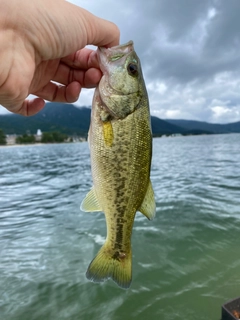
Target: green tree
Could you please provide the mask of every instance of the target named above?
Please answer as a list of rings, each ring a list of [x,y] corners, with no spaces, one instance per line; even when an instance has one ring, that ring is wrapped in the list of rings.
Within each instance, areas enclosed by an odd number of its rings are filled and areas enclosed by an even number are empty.
[[[16,138],[16,143],[19,144],[31,143],[35,143],[36,142],[35,140],[35,136],[33,135],[23,134],[25,135],[19,136]]]
[[[0,129],[0,145],[6,145],[6,137],[2,129]]]
[[[60,143],[65,141],[68,137],[66,134],[63,134],[59,132],[44,132],[42,136],[41,142],[46,143]]]
[[[53,139],[53,138],[52,134],[47,132],[43,132],[41,140],[42,143],[49,143],[54,142]]]

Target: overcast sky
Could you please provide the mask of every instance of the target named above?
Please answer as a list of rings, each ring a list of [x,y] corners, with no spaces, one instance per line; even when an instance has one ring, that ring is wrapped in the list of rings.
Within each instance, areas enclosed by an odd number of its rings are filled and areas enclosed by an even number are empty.
[[[135,49],[141,61],[150,100],[151,113],[161,118],[189,119],[222,123],[240,121],[240,0],[234,0],[134,0],[122,0],[118,1],[108,0],[68,0],[73,3],[80,6],[101,17],[115,22],[119,27],[121,34],[121,44],[130,40],[134,41]],[[91,105],[93,90],[84,90],[76,105]]]

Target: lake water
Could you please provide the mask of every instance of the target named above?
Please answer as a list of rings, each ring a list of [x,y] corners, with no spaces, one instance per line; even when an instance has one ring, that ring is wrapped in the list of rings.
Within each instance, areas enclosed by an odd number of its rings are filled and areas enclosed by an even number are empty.
[[[133,281],[129,290],[121,290],[110,280],[102,284],[91,283],[85,277],[86,268],[103,243],[106,231],[104,214],[100,213],[82,213],[78,207],[91,186],[90,160],[87,143],[9,147],[0,147],[0,320],[7,320],[104,320],[132,319],[147,320],[219,320],[221,316],[221,304],[240,295],[240,134],[223,135],[198,136],[154,139],[152,169],[151,175],[157,203],[157,213],[154,221],[149,221],[139,212],[136,216],[132,238],[133,256]]]

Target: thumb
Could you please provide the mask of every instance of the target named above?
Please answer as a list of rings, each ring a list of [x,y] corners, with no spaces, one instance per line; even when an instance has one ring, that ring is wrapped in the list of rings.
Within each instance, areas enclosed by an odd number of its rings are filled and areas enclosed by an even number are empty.
[[[34,46],[40,54],[41,58],[46,59],[50,59],[61,58],[73,53],[89,44],[99,46],[111,47],[119,44],[120,33],[118,27],[113,23],[95,16],[86,10],[64,0],[41,0],[36,11],[38,15],[35,19],[40,19],[44,18],[45,21],[41,21],[40,28],[38,28],[38,37],[33,38]],[[42,13],[39,18],[39,9]],[[34,5],[39,1],[33,1]]]

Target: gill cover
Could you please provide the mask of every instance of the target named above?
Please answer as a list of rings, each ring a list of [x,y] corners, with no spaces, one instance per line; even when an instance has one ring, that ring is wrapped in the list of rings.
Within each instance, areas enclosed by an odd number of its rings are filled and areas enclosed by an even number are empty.
[[[131,41],[124,45],[110,48],[98,48],[98,56],[103,76],[99,84],[99,91],[103,107],[107,110],[112,117],[116,119],[123,119],[137,108],[142,97],[142,74],[140,61],[134,50],[132,41]]]

